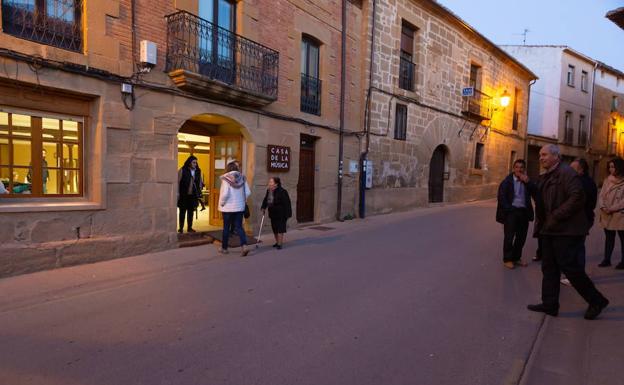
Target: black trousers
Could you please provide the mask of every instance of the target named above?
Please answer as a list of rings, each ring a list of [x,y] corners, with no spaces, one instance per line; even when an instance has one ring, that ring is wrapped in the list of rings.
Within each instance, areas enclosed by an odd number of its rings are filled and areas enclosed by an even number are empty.
[[[515,208],[508,213],[505,219],[504,226],[503,258],[504,262],[510,262],[519,261],[522,255],[522,250],[526,240],[529,222],[528,211],[525,209],[519,208]]]
[[[542,235],[542,270],[543,274],[542,287],[542,301],[544,305],[555,310],[559,308],[560,277],[562,272],[567,277],[571,284],[587,303],[596,305],[604,302],[605,298],[596,288],[591,280],[585,272],[584,267],[579,259],[579,255],[584,249],[585,236],[554,236]]]
[[[611,262],[611,258],[612,254],[615,244],[616,230],[610,230],[604,229],[605,235],[605,245],[604,260],[610,262]],[[617,234],[619,237],[621,246],[622,258],[622,262],[624,262],[624,231],[620,230],[617,230]]]

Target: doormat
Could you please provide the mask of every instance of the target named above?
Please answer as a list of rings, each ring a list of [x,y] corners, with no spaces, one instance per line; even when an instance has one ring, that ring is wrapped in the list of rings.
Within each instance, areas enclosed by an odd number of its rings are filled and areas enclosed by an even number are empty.
[[[309,227],[309,229],[313,229],[321,231],[327,231],[335,229],[336,228],[324,226],[312,226],[314,227]]]

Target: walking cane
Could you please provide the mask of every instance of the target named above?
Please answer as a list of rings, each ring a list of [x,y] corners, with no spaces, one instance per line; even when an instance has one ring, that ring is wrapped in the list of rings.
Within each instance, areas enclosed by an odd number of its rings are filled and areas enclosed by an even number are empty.
[[[256,249],[259,248],[259,243],[261,242],[260,238],[262,230],[265,217],[265,214],[263,213],[262,217],[259,231],[256,244]]]

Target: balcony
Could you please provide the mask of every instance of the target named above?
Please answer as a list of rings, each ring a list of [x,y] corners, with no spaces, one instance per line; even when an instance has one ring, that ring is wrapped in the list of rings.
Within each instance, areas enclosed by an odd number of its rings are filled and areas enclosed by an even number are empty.
[[[467,117],[468,119],[479,122],[491,119],[491,104],[492,98],[488,95],[474,88],[474,94],[471,96],[467,96],[463,97],[462,109],[461,114]]]
[[[406,90],[413,91],[414,89],[415,64],[405,57],[400,57],[399,78],[399,87]]]
[[[321,115],[321,101],[322,81],[317,78],[301,74],[301,106],[300,111],[317,115]]]
[[[3,0],[2,5],[2,28],[3,32],[20,38],[76,52],[82,52],[82,27],[81,23],[82,1],[66,0],[25,1],[21,0]]]
[[[573,145],[574,130],[571,128],[566,128],[564,134],[564,144],[569,145]]]
[[[232,102],[254,106],[264,106],[277,100],[278,88],[279,53],[258,43],[245,38],[185,11],[180,11],[166,17],[168,26],[167,35],[167,47],[166,70],[176,86],[186,91]]]

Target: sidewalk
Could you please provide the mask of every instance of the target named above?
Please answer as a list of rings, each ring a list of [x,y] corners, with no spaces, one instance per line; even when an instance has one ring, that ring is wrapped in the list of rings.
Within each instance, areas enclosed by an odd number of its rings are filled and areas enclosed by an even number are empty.
[[[163,273],[191,269],[198,265],[220,258],[239,258],[238,248],[232,248],[231,253],[226,256],[218,253],[219,243],[192,247],[181,248],[117,259],[38,272],[0,279],[0,312],[24,307],[65,297],[102,290],[142,280]],[[293,229],[289,228],[285,238],[285,248],[295,247],[299,244],[311,243],[328,236],[328,232],[313,228],[318,227],[330,229],[332,237],[366,227],[383,226],[407,217],[423,216],[446,210],[451,210],[467,205],[479,204],[473,203],[422,208],[401,212],[368,217],[363,220],[357,219],[348,221],[316,224]],[[258,250],[252,245],[252,253],[246,258],[253,258],[257,252],[270,247],[273,243],[273,238],[268,221],[266,221]]]

